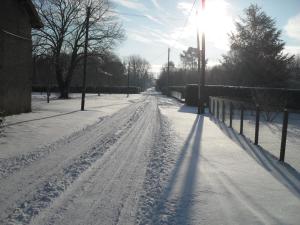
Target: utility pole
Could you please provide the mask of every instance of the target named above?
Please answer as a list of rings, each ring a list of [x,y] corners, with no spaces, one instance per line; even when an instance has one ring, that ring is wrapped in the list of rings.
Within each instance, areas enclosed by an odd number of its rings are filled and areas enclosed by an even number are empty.
[[[169,80],[170,76],[169,78],[170,74],[170,67],[169,69],[170,65],[170,48],[168,48],[168,58],[167,73],[167,93],[168,97],[170,93],[169,92],[169,82],[170,78]]]
[[[90,9],[90,7],[87,7],[86,22],[86,28],[85,39],[84,54],[83,71],[83,81],[82,94],[81,107],[81,111],[84,111],[85,101],[86,83],[86,77],[87,59],[87,51],[88,45],[89,27]]]
[[[143,78],[143,91],[147,90],[146,89],[146,80],[147,72],[145,72]]]
[[[198,64],[198,76],[199,74],[198,87],[198,114],[201,114],[201,90],[200,92],[201,88],[201,80],[202,82],[201,75],[202,77],[201,71],[201,67],[200,62],[201,64],[201,58],[200,43],[199,32],[199,28],[197,28],[197,48]],[[197,14],[198,16],[198,12],[197,10]]]
[[[198,107],[198,114],[203,114],[205,110],[204,104],[205,100],[205,69],[206,65],[205,58],[205,32],[204,28],[203,28],[201,40],[201,75],[201,79],[199,87],[199,99],[200,101]],[[204,13],[205,7],[205,0],[202,0],[202,13]],[[206,23],[204,22],[206,21],[202,21],[202,24]],[[199,41],[198,39],[198,45],[199,45]],[[199,35],[198,36],[197,40],[198,38],[199,39]],[[199,49],[199,53],[200,55],[200,51]],[[200,66],[200,63],[199,64]],[[198,67],[199,69],[199,66]]]
[[[127,99],[129,96],[129,86],[130,72],[130,60],[128,64],[128,68],[127,81]]]

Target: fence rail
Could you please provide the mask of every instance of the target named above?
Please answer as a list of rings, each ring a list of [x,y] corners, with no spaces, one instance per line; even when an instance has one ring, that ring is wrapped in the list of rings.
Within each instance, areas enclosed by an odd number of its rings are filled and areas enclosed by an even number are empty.
[[[253,141],[254,145],[259,145],[279,159],[279,161],[285,162],[286,156],[286,148],[289,155],[289,163],[298,170],[300,170],[300,151],[299,147],[300,141],[300,112],[286,109],[282,110],[277,109],[270,112],[263,111],[261,106],[250,102],[245,102],[219,97],[209,97],[209,112],[216,118],[246,137]],[[272,113],[275,115],[271,121],[266,119],[266,113]]]

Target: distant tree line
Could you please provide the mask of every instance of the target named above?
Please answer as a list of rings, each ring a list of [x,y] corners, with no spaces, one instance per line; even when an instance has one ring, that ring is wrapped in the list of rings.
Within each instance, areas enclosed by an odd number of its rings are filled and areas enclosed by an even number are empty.
[[[87,87],[96,88],[106,86],[128,86],[128,74],[129,76],[129,86],[135,86],[140,88],[140,90],[144,90],[154,85],[153,75],[150,71],[150,63],[138,55],[134,55],[127,57],[122,61],[118,56],[111,52],[106,52],[106,54],[101,56],[97,55],[90,55],[87,59],[87,72],[86,83]],[[34,87],[51,87],[58,86],[52,61],[52,57],[47,55],[40,55],[34,57],[34,70],[32,82]],[[81,60],[76,66],[73,73],[71,82],[69,87],[76,87],[78,88],[82,87],[83,71],[83,64]],[[70,56],[66,54],[61,56],[62,66],[64,66],[68,61]]]
[[[236,32],[229,35],[230,39],[230,51],[224,56],[219,65],[207,68],[206,79],[207,84],[262,87],[287,87],[300,88],[300,56],[291,56],[283,52],[285,43],[280,38],[282,32],[275,27],[275,20],[268,16],[256,5],[250,5],[244,12],[244,16],[239,21],[235,23],[236,28]],[[169,86],[180,86],[192,83],[198,83],[199,79],[199,75],[197,71],[197,49],[190,47],[180,55],[181,65],[177,68],[172,61],[170,68]],[[167,70],[165,64],[161,70],[157,85],[161,90],[167,86]]]

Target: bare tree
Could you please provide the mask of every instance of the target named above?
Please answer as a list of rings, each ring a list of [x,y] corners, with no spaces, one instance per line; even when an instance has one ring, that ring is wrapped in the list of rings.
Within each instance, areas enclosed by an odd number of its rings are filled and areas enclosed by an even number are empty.
[[[83,55],[86,21],[86,8],[90,6],[90,21],[88,25],[89,31],[89,53],[103,55],[110,50],[120,41],[124,38],[124,32],[120,23],[114,14],[110,12],[111,5],[108,0],[35,0],[36,6],[45,26],[43,30],[37,31],[33,34],[34,40],[34,51],[38,54],[46,54],[51,55],[55,69],[56,79],[60,90],[61,98],[68,98],[69,89],[76,66],[81,59]],[[69,55],[66,62],[65,54]]]
[[[254,103],[259,105],[261,109],[264,119],[269,122],[273,122],[276,118],[284,109],[287,105],[287,100],[288,98],[286,94],[282,92],[278,91],[271,90],[271,91],[267,89],[256,89],[252,91],[252,97],[254,101]]]
[[[146,80],[150,79],[150,72],[151,66],[149,62],[138,55],[132,55],[130,56],[129,56],[127,60],[126,60],[130,66],[129,71],[130,71],[130,75],[131,85],[139,86],[140,88],[144,89],[146,85],[146,83],[145,85]]]

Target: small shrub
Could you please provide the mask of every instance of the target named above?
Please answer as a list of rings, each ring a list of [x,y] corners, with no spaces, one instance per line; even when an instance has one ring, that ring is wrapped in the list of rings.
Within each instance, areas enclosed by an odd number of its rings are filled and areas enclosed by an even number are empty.
[[[260,110],[262,111],[262,115],[264,116],[265,120],[269,122],[273,122],[279,114],[281,112],[282,112],[287,105],[287,97],[283,92],[279,91],[280,90],[275,91],[260,89],[256,89],[252,91],[252,94],[254,102],[260,106]]]

